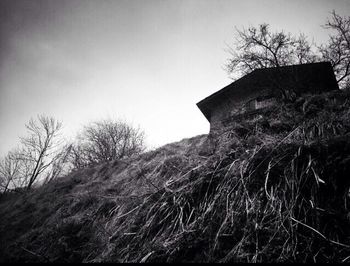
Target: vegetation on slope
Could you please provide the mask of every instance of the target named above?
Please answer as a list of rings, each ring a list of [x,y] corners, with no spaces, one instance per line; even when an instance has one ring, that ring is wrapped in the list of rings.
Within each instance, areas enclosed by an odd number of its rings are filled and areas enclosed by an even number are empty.
[[[259,114],[234,119],[222,131],[210,136],[203,135],[173,143],[129,159],[113,161],[72,173],[53,182],[22,195],[7,194],[0,200],[0,261],[129,262],[302,262],[344,262],[350,259],[349,193],[350,153],[350,95],[338,91],[321,95],[308,96],[298,99],[295,103],[283,104],[266,109]]]

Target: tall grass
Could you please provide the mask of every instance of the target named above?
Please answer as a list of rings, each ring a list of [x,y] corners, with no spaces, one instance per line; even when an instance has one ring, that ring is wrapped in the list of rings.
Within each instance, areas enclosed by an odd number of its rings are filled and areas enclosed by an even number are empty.
[[[0,253],[2,261],[129,262],[346,262],[350,260],[349,192],[350,182],[350,132],[348,95],[343,95],[341,105],[332,101],[332,94],[303,97],[293,104],[275,106],[254,117],[246,117],[236,121],[212,136],[200,136],[170,144],[132,159],[108,163],[70,175],[20,198],[0,202],[0,214],[9,219],[0,221],[0,234],[3,240]],[[22,225],[26,230],[15,231]],[[16,209],[11,208],[16,203]]]
[[[326,179],[320,174],[314,157],[319,156],[311,149],[283,145],[272,152],[268,149],[247,155],[245,159],[224,158],[213,166],[210,161],[173,179],[157,192],[147,197],[123,216],[119,215],[113,218],[114,235],[110,241],[111,251],[98,258],[102,260],[118,260],[124,262],[156,261],[171,262],[183,261],[212,262],[263,262],[270,261],[285,262],[340,261],[346,258],[350,252],[349,242],[341,230],[349,226],[348,220],[338,218],[345,213],[347,206],[328,204],[332,201],[342,203],[342,189],[337,187],[332,195],[323,195],[328,190],[327,185],[336,175]],[[331,215],[335,220],[329,221]]]

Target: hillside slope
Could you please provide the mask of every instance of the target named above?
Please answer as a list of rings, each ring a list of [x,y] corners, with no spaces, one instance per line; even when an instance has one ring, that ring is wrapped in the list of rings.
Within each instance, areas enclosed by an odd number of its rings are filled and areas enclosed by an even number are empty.
[[[338,91],[327,94],[303,97],[291,104],[282,104],[263,110],[260,114],[233,119],[226,127],[212,136],[203,135],[173,143],[130,159],[110,162],[72,173],[49,184],[19,196],[13,195],[4,196],[0,202],[0,262],[9,261],[44,262],[48,261],[79,262],[211,262],[337,262],[348,261],[350,257],[349,187],[350,183],[350,95]]]

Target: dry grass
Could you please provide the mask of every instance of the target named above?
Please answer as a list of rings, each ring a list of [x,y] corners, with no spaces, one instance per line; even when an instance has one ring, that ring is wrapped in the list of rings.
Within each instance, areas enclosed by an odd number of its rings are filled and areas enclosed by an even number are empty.
[[[7,218],[0,221],[1,249],[1,261],[126,262],[347,262],[350,257],[349,197],[350,150],[349,97],[344,94],[342,104],[331,102],[332,94],[302,98],[293,104],[277,106],[256,117],[248,117],[226,127],[212,139],[204,135],[166,145],[158,149],[128,160],[107,163],[69,175],[20,197],[4,197],[0,203],[0,215]]]

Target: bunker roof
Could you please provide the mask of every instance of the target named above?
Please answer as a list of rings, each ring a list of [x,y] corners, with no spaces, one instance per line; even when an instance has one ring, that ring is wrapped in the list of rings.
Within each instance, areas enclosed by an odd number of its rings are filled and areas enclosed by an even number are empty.
[[[313,63],[275,67],[257,69],[235,81],[218,91],[205,98],[196,104],[210,123],[211,112],[219,104],[227,100],[228,98],[239,101],[242,97],[266,88],[275,88],[279,86],[281,89],[289,87],[293,84],[294,88],[301,92],[305,92],[318,93],[323,91],[338,90],[339,88],[330,62],[320,62],[316,63]]]

